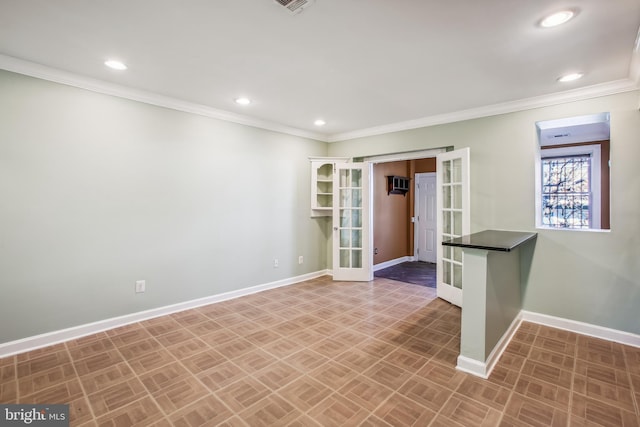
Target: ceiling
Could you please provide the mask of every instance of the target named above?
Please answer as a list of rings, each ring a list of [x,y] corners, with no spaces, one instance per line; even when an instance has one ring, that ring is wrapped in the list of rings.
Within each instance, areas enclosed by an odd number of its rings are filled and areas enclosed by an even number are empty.
[[[587,88],[589,93],[638,86],[632,67],[639,55],[633,48],[640,24],[640,0],[545,0],[525,1],[503,0],[317,0],[301,13],[294,16],[273,0],[121,0],[99,1],[75,0],[0,0],[0,68],[20,71],[41,67],[81,79],[89,79],[140,94],[152,94],[213,112],[219,116],[267,128],[279,128],[329,141],[427,123],[429,119],[487,108]],[[577,17],[561,27],[543,29],[537,25],[543,16],[567,8],[578,9]],[[112,57],[127,63],[127,71],[113,71],[102,64]],[[586,73],[581,80],[559,84],[557,77],[575,71]],[[252,105],[240,106],[233,101],[240,96],[252,98]],[[320,117],[328,123],[320,129],[312,123]]]

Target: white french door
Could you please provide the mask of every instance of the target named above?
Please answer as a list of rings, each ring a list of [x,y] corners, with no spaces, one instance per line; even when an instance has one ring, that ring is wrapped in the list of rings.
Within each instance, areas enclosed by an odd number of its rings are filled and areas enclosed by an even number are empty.
[[[470,180],[470,151],[468,147],[454,151],[438,154],[436,171],[437,205],[440,218],[438,222],[437,263],[437,296],[458,306],[462,306],[462,276],[463,256],[461,248],[442,246],[442,242],[470,233],[470,196],[469,192]]]
[[[372,264],[372,255],[370,237],[370,211],[369,207],[370,195],[370,163],[336,163],[333,187],[333,279],[343,281],[368,281],[373,280]]]

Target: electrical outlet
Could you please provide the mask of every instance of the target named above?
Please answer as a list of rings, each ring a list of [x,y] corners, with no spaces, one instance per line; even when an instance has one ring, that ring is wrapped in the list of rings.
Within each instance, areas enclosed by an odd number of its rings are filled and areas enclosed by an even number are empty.
[[[303,264],[304,260],[303,256],[301,254],[298,258],[298,264]]]
[[[275,260],[274,258],[273,266],[274,268],[278,268],[279,266],[279,262],[277,258]]]
[[[146,284],[145,280],[137,280],[135,284],[135,292],[138,293],[144,293],[146,290]]]

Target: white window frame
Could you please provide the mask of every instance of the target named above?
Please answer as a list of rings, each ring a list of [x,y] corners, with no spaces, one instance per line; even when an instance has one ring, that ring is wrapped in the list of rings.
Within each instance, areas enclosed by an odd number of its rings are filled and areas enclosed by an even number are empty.
[[[536,160],[536,196],[535,200],[536,218],[536,228],[550,230],[592,231],[600,230],[601,224],[601,152],[599,143],[590,145],[580,145],[569,147],[539,149],[539,154]],[[542,159],[550,157],[577,156],[575,155],[589,155],[591,158],[591,172],[590,181],[592,197],[590,205],[590,211],[591,223],[589,229],[573,228],[559,228],[542,224]]]

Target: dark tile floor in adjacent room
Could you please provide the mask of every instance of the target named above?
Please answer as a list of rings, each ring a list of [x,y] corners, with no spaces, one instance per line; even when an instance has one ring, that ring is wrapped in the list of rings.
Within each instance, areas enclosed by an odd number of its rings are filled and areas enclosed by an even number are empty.
[[[406,262],[382,269],[375,272],[373,276],[409,283],[435,288],[437,283],[436,276],[436,264],[416,261],[414,262]]]
[[[325,277],[145,321],[0,360],[0,403],[70,403],[72,426],[305,426],[581,426],[585,425],[638,426],[640,395],[640,349],[529,323],[522,324],[487,381],[455,370],[460,334],[460,309],[434,297],[435,289],[382,279],[367,283],[334,282]]]

